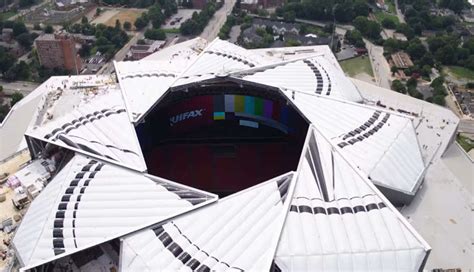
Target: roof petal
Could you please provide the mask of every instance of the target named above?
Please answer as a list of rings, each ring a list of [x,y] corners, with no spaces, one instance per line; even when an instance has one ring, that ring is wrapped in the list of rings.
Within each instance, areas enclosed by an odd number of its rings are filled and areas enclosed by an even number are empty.
[[[347,162],[339,150],[334,149],[328,140],[321,135],[313,126],[309,131],[307,140],[297,172],[296,186],[276,256],[276,263],[282,271],[312,271],[316,270],[327,271],[381,271],[387,268],[392,271],[417,271],[421,266],[430,249],[426,243],[411,227],[399,213],[368,180]]]
[[[122,271],[175,271],[184,268],[202,271],[243,270],[268,271],[271,265],[284,219],[288,209],[288,203],[286,199],[290,197],[293,189],[293,173],[288,173],[225,198],[212,205],[180,217],[168,223],[145,230],[127,237],[123,242]]]
[[[87,248],[127,234],[169,218],[215,201],[217,197],[213,195],[158,178],[147,176],[139,173],[91,159],[81,155],[76,155],[58,174],[31,205],[13,240],[24,266],[28,269]]]

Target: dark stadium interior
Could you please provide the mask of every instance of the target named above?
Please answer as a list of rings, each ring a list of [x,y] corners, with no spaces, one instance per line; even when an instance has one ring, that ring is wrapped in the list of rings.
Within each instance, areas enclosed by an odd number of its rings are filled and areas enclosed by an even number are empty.
[[[269,179],[296,169],[309,124],[284,98],[272,92],[270,97],[266,91],[253,86],[237,87],[230,85],[225,87],[209,87],[171,93],[160,102],[136,128],[149,173],[161,177],[204,190],[216,193],[222,197],[252,186]]]

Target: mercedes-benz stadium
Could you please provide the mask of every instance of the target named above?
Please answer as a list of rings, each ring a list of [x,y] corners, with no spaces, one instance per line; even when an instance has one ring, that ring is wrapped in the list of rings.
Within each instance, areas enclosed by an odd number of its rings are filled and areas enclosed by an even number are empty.
[[[399,97],[384,96],[346,78],[328,46],[248,50],[218,39],[209,43],[197,38],[164,49],[140,61],[114,63],[116,75],[52,77],[31,94],[29,100],[36,99],[34,112],[22,131],[33,160],[44,160],[55,167],[50,179],[36,187],[40,191],[30,205],[12,242],[22,270],[47,271],[72,266],[91,271],[100,267],[99,263],[112,263],[122,271],[422,271],[432,249],[395,207],[411,202],[422,184],[430,160],[441,155],[453,139],[459,119],[444,109],[434,106],[418,106],[417,102],[400,103]]]

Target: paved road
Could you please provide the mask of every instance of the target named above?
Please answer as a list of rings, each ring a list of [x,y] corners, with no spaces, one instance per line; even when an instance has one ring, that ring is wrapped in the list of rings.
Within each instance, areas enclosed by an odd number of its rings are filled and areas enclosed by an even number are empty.
[[[458,129],[459,132],[469,133],[470,134],[474,134],[474,120],[470,119],[461,119],[460,122]]]
[[[403,14],[399,8],[398,4],[398,0],[395,0],[395,5],[396,13],[398,18],[401,23],[405,23],[405,19]]]
[[[390,89],[390,85],[391,73],[390,68],[388,63],[383,55],[383,47],[375,45],[368,40],[364,39],[365,44],[369,54],[370,60],[376,81],[377,85],[384,88]]]
[[[336,34],[341,35],[345,35],[345,33],[349,30],[354,30],[354,27],[350,25],[344,25],[336,24]],[[304,23],[321,27],[325,27],[327,23],[327,22],[318,21],[301,19],[295,19],[296,22]]]
[[[35,89],[40,85],[38,83],[21,81],[11,82],[7,82],[0,80],[0,85],[3,86],[5,94],[9,95],[12,94],[17,91],[21,93],[25,96],[32,92]]]
[[[211,41],[215,39],[218,35],[219,32],[221,28],[225,23],[227,16],[230,15],[235,4],[236,0],[227,0],[229,1],[224,1],[224,6],[219,9],[215,14],[201,34],[200,37],[206,39],[207,41]]]
[[[38,8],[42,7],[42,6],[47,4],[51,2],[49,1],[41,1],[40,3],[30,7],[31,8],[23,9],[19,10],[17,14],[9,18],[8,20],[13,21],[17,19],[18,17],[23,16],[31,12],[36,10]]]

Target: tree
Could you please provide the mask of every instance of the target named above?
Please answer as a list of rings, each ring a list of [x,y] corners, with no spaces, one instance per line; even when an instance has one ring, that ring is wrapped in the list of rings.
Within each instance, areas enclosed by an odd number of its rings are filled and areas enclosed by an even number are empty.
[[[86,16],[82,16],[81,20],[81,24],[88,24],[88,20]]]
[[[400,93],[406,93],[407,90],[406,89],[402,82],[399,80],[394,80],[392,83],[391,87],[392,89],[393,90]]]
[[[52,34],[54,31],[53,27],[51,25],[47,25],[45,28],[44,32],[48,34]]]
[[[41,30],[41,27],[39,23],[35,23],[33,27],[34,30]]]
[[[119,19],[118,18],[115,22],[115,29],[120,30],[121,28],[121,24]]]
[[[391,67],[392,76],[396,74],[395,73],[399,72],[398,71],[398,69],[395,65]]]
[[[89,56],[90,55],[91,47],[89,44],[85,43],[81,46],[81,49],[79,51],[79,55],[84,58]]]
[[[28,29],[27,29],[25,24],[21,22],[15,22],[13,25],[13,36],[17,37],[17,36],[21,34],[29,32],[28,31]]]
[[[419,59],[423,57],[427,51],[426,50],[426,49],[419,39],[414,39],[410,41],[408,46],[406,50],[407,50],[407,52],[411,57],[415,59]]]
[[[19,5],[22,9],[23,8],[33,5],[35,1],[33,0],[21,0],[19,1]]]
[[[123,28],[128,31],[130,31],[132,26],[130,22],[126,21],[125,21],[123,25]]]
[[[97,7],[99,8],[96,8],[95,17],[101,16],[100,15],[102,11],[101,8]]]
[[[10,107],[12,107],[24,97],[20,92],[15,91],[11,96],[11,98]]]
[[[290,12],[285,12],[283,15],[283,19],[288,22],[294,22],[296,17],[296,15],[294,11],[288,11]]]
[[[389,18],[384,18],[381,23],[384,28],[390,29],[394,29],[396,28],[396,24],[395,21]]]
[[[416,88],[417,86],[417,79],[413,77],[410,77],[407,81],[406,86],[409,88]]]
[[[433,98],[433,103],[443,106],[445,105],[445,99],[443,95],[435,95]]]
[[[353,8],[354,9],[354,13],[355,17],[360,16],[368,16],[369,14],[369,8],[366,2],[361,0],[356,0],[358,1],[355,1]]]
[[[145,38],[153,40],[165,40],[166,38],[166,36],[165,32],[161,29],[148,29],[147,31],[146,29],[145,35],[144,33]]]
[[[436,78],[431,82],[430,87],[435,88],[435,87],[443,85],[444,81],[444,78],[441,76],[440,76]]]
[[[8,71],[9,68],[13,66],[16,60],[15,57],[8,52],[2,47],[0,47],[0,72],[4,73]]]
[[[148,22],[145,18],[141,17],[138,17],[135,22],[134,24],[137,30],[140,30],[147,26]]]
[[[29,33],[23,33],[16,37],[17,42],[24,48],[28,50],[30,50],[33,43],[33,41]]]

